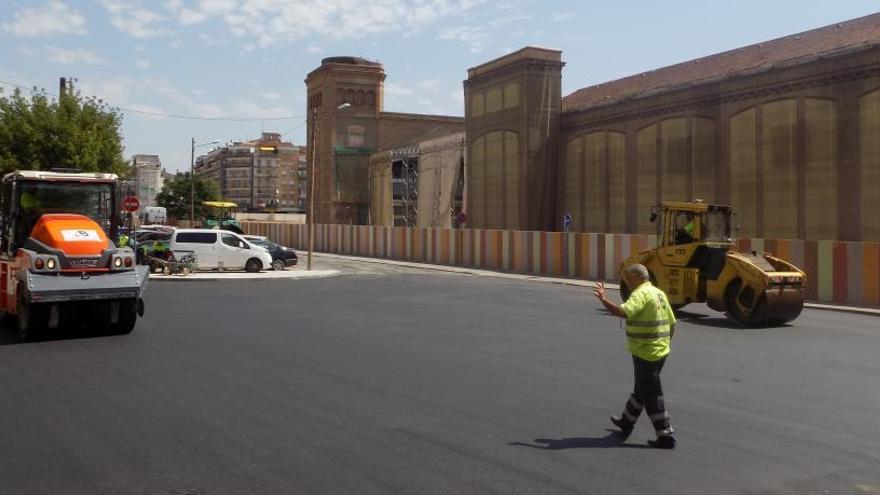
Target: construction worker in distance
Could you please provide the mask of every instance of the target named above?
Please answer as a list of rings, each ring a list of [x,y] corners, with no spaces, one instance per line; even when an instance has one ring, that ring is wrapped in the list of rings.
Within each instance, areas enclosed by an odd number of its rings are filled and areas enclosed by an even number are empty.
[[[21,213],[21,218],[19,222],[17,239],[22,242],[29,237],[33,228],[41,216],[40,210],[42,207],[41,201],[34,195],[26,191],[20,195],[19,202]]]
[[[694,224],[694,214],[691,212],[684,212],[679,215],[680,220],[683,218],[686,223],[683,227],[677,228],[676,235],[675,244],[686,244],[694,242],[694,238],[693,236],[695,227]]]
[[[651,284],[649,272],[643,264],[633,264],[624,271],[624,282],[632,291],[628,299],[619,306],[609,300],[603,283],[599,283],[593,293],[610,313],[626,319],[627,348],[632,355],[635,380],[633,393],[629,398],[621,416],[611,416],[611,421],[625,437],[630,434],[642,410],[646,409],[655,430],[657,439],[647,441],[653,448],[674,449],[676,442],[666,410],[660,377],[660,373],[670,351],[670,346],[676,320],[672,309],[664,292]]]
[[[152,249],[154,257],[162,259],[166,259],[167,255],[166,250],[166,246],[165,242],[156,239],[153,243],[153,249]]]

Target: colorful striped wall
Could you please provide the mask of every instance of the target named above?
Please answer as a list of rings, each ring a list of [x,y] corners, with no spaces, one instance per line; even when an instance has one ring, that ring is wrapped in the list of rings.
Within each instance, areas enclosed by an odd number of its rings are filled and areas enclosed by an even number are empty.
[[[627,257],[655,245],[655,235],[503,231],[339,225],[315,225],[315,251],[342,254],[508,271],[540,275],[602,280],[616,280],[615,267]],[[759,239],[739,239],[736,246],[743,251],[767,251],[789,260],[806,271],[808,278],[808,298],[813,301],[875,306],[880,305],[880,243]],[[242,222],[245,232],[266,236],[280,243],[300,250],[307,249],[308,227],[302,224],[260,222]]]

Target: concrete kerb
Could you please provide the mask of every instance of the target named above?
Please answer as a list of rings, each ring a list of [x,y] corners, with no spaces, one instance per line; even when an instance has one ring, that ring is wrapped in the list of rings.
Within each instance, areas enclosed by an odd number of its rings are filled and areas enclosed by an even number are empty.
[[[149,281],[176,282],[190,282],[232,280],[246,280],[250,281],[271,280],[284,280],[311,279],[331,277],[337,276],[341,274],[339,270],[315,270],[309,271],[301,270],[268,271],[255,273],[239,272],[212,272],[208,271],[187,275],[176,275],[150,274]]]
[[[393,260],[322,253],[314,253],[314,256],[332,259],[347,260],[371,263],[392,265],[438,271],[499,278],[540,282],[583,287],[596,287],[599,282],[586,280],[531,275],[451,266]],[[805,307],[813,309],[836,311],[863,314],[867,315],[880,316],[880,309],[850,306],[832,305],[820,303],[805,303]],[[619,284],[605,282],[605,288],[619,291]]]

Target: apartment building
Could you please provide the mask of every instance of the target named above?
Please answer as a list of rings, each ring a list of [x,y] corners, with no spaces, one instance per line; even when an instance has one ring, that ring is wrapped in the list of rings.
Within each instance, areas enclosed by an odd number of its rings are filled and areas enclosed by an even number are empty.
[[[305,148],[283,141],[279,133],[271,132],[264,132],[259,139],[240,142],[232,142],[212,150],[197,158],[194,170],[196,175],[213,179],[218,185],[223,199],[237,203],[242,211],[299,211],[304,208],[304,198],[301,198],[301,187],[306,177],[300,172],[305,169]]]

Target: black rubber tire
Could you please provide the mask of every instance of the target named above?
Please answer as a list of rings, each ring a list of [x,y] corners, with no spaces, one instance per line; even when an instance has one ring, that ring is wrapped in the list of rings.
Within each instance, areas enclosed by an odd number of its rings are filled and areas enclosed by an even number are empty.
[[[26,342],[38,340],[46,330],[48,326],[48,307],[41,305],[30,303],[24,300],[24,297],[19,297],[18,302],[17,332],[21,340]]]
[[[110,334],[117,335],[123,335],[130,334],[134,329],[137,319],[137,301],[136,299],[120,301],[119,315],[116,323],[109,323],[108,329]]]
[[[254,258],[250,258],[246,263],[245,267],[245,271],[249,273],[255,273],[260,272],[263,268],[262,262],[258,259]]]
[[[273,260],[272,265],[272,269],[276,271],[283,271],[285,268],[285,264],[283,260],[277,259],[279,260]]]

